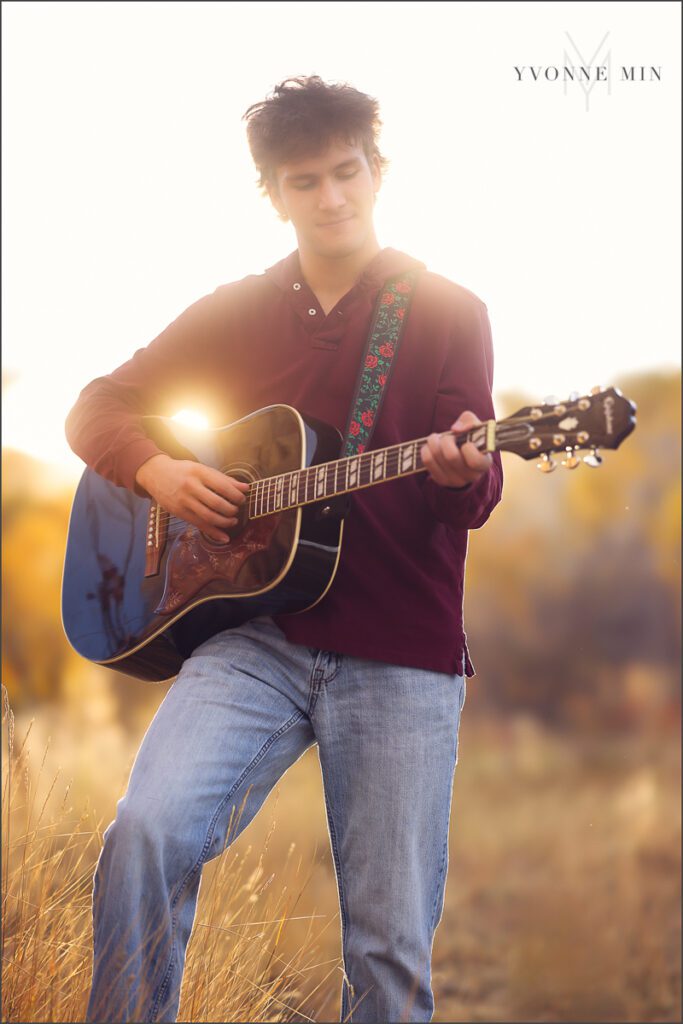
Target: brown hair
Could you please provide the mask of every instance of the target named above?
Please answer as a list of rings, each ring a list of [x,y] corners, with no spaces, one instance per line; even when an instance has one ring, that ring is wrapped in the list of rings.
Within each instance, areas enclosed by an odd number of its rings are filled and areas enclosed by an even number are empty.
[[[248,144],[259,175],[258,185],[264,190],[268,182],[273,182],[277,166],[294,158],[311,155],[321,151],[335,139],[362,145],[369,164],[376,155],[383,171],[388,162],[381,154],[377,145],[377,139],[381,125],[378,101],[345,83],[326,84],[319,76],[289,78],[277,85],[268,99],[250,106],[243,117],[247,124]]]

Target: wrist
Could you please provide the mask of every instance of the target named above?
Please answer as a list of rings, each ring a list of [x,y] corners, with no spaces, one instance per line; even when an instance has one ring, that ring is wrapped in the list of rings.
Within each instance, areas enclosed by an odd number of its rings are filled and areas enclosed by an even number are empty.
[[[151,481],[151,476],[164,460],[171,461],[169,456],[161,452],[153,455],[145,460],[138,468],[135,474],[135,480],[136,484],[146,490],[148,490],[148,485]]]

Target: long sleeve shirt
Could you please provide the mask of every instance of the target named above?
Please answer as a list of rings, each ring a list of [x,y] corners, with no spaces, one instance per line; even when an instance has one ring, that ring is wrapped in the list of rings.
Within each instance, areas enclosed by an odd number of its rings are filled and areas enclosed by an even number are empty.
[[[144,495],[134,479],[140,465],[160,450],[145,432],[143,415],[170,416],[187,407],[203,411],[214,426],[222,426],[270,404],[285,403],[344,431],[379,289],[387,278],[408,269],[420,268],[411,306],[369,449],[381,448],[448,430],[460,413],[469,408],[483,420],[494,418],[492,399],[493,353],[487,306],[471,291],[434,273],[404,253],[383,248],[361,274],[352,288],[327,315],[303,277],[297,250],[264,273],[222,286],[194,303],[152,341],[109,375],[96,379],[82,391],[67,420],[67,441],[87,465],[114,483]],[[323,599],[309,610],[274,619],[291,642],[363,658],[445,672],[474,674],[463,627],[463,589],[468,530],[483,526],[502,494],[501,457],[495,452],[491,469],[467,489],[441,487],[425,471],[353,493],[344,528],[341,554],[335,578]]]

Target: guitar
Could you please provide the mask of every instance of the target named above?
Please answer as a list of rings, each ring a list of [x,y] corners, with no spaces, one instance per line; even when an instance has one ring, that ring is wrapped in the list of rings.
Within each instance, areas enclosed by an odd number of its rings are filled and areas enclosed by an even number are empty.
[[[196,646],[216,633],[258,616],[302,612],[322,599],[333,582],[340,555],[344,516],[350,495],[357,490],[425,470],[419,455],[426,437],[341,459],[342,436],[337,430],[286,405],[272,405],[222,428],[198,430],[164,417],[145,417],[147,432],[170,457],[200,461],[250,485],[229,544],[216,543],[193,526],[168,513],[155,502],[111,483],[90,469],[84,471],[74,499],[69,525],[62,589],[62,617],[67,639],[85,659],[145,680],[160,681],[173,677]],[[489,421],[455,437],[458,445],[471,440],[481,452],[510,451],[526,459],[538,459],[538,468],[547,473],[556,467],[551,453],[562,452],[565,468],[600,465],[599,448],[616,449],[635,427],[635,406],[614,387],[560,402],[526,407],[506,419]],[[582,460],[576,453],[590,451]]]

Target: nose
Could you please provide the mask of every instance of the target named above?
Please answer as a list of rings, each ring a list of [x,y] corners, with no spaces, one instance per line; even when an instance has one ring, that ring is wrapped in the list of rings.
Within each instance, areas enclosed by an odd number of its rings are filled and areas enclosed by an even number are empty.
[[[346,200],[343,191],[342,183],[333,179],[324,178],[321,183],[319,195],[319,208],[324,211],[337,210],[343,206]]]

